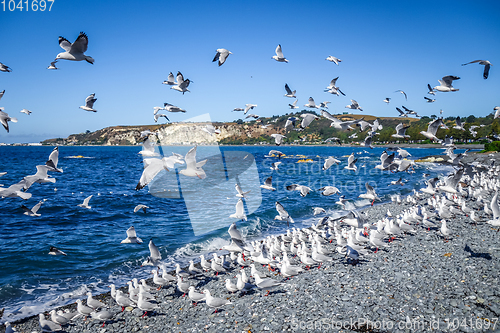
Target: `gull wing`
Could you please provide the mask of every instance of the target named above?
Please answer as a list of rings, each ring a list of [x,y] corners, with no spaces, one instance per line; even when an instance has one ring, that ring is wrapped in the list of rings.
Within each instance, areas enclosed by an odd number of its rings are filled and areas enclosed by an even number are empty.
[[[431,88],[430,84],[427,84],[427,85],[429,92],[433,92],[434,91],[432,87]]]
[[[359,105],[357,101],[352,99],[351,98],[351,103],[354,108],[359,108]]]
[[[233,240],[238,240],[243,241],[243,237],[240,232],[237,228],[236,223],[232,223],[228,230],[228,232],[230,236]],[[237,208],[240,200],[241,202],[241,207],[243,207],[243,204],[242,199],[240,199],[237,204]],[[237,212],[238,214],[238,209]]]
[[[185,156],[184,160],[185,160],[187,169],[194,169],[197,167],[196,162],[196,151],[197,147],[195,146],[196,147],[191,148]],[[206,164],[206,159],[205,162]]]
[[[139,190],[143,188],[151,182],[156,176],[160,171],[164,169],[164,165],[162,160],[158,158],[152,158],[144,160],[148,162],[148,164],[143,171],[143,172],[139,181],[136,187],[136,190]]]
[[[167,82],[168,81],[170,83],[175,84],[174,77],[173,73],[171,71],[168,76]]]
[[[72,44],[65,38],[61,36],[59,36],[59,43],[60,47],[64,49],[65,51],[69,52]]]
[[[368,193],[372,193],[375,194],[375,191],[373,187],[367,182],[366,184],[365,182],[365,187]]]
[[[218,66],[219,65],[220,66],[225,63],[226,60],[229,55],[229,51],[224,49],[222,52],[218,52],[219,58]]]
[[[216,51],[216,54],[212,61],[213,62],[217,61],[219,58],[221,54],[219,51]]]
[[[276,54],[279,58],[284,58],[282,51],[282,49],[280,43],[276,48],[275,52]]]
[[[31,210],[33,214],[36,214],[39,209],[44,201],[45,200],[43,200],[39,201],[35,206],[33,206]]]
[[[329,112],[325,110],[321,110],[321,115],[326,118],[329,119],[329,120],[337,123],[338,122],[340,122],[340,120],[332,116]]]
[[[272,184],[272,176],[271,176],[267,178],[264,183],[266,186],[270,186],[271,188]]]
[[[88,197],[84,199],[83,204],[84,206],[88,206],[89,202],[93,195],[92,195],[88,196]]]
[[[289,87],[288,84],[285,84],[285,89],[287,93],[287,94],[292,95],[293,93]]]
[[[137,238],[136,232],[134,226],[131,226],[126,232],[128,238]]]
[[[242,199],[240,198],[237,203],[236,206],[236,211],[235,215],[238,216],[243,216],[245,215],[244,210],[244,204]]]
[[[279,202],[276,202],[275,205],[276,209],[281,217],[287,217],[288,215],[287,211],[284,208]]]
[[[24,211],[29,214],[33,214],[32,210],[30,210],[27,206],[23,205],[21,207],[23,210]]]
[[[57,169],[58,159],[59,152],[58,147],[55,147],[49,156],[49,158],[47,162],[46,163],[47,166],[51,168]]]
[[[458,127],[462,127],[463,125],[461,121],[460,116],[457,116],[456,121],[455,119],[456,124]]]
[[[93,97],[95,97],[95,93],[94,93],[90,95],[85,99],[86,107],[93,109],[93,105],[97,99],[95,98]]]
[[[160,260],[162,259],[161,254],[159,251],[158,247],[153,243],[152,238],[149,243],[150,257],[154,260]]]
[[[460,77],[450,75],[448,76],[444,76],[442,79],[442,81],[440,81],[441,85],[443,85],[447,87],[452,87],[452,83],[455,79],[456,80],[460,79]]]
[[[350,166],[355,163],[356,163],[357,159],[356,160],[353,154],[351,154],[348,158],[348,165]]]
[[[184,79],[182,73],[179,71],[178,70],[177,77],[177,84],[180,86],[184,81]]]
[[[438,129],[442,123],[442,119],[440,117],[429,124],[428,127],[427,132],[430,133],[435,136]]]
[[[490,64],[486,64],[484,70],[483,74],[483,78],[486,79],[488,78],[490,68]]]
[[[82,32],[81,31],[79,35],[73,44],[71,45],[71,49],[68,51],[71,53],[83,53],[87,51],[88,43],[88,38],[86,34]]]

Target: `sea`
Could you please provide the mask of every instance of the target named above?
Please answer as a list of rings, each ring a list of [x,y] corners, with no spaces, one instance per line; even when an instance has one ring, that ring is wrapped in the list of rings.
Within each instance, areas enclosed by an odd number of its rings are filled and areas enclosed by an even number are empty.
[[[163,260],[169,268],[174,268],[176,262],[184,266],[191,260],[199,261],[200,254],[222,253],[221,248],[231,242],[227,228],[234,222],[247,240],[261,239],[269,235],[281,233],[292,227],[303,228],[316,223],[323,215],[313,216],[313,207],[323,207],[330,216],[339,217],[352,210],[368,206],[371,202],[357,196],[366,192],[365,183],[372,185],[381,199],[374,204],[390,201],[393,194],[407,195],[424,186],[426,177],[443,177],[454,170],[451,166],[431,163],[416,163],[411,173],[394,173],[375,169],[384,148],[328,146],[197,146],[196,162],[207,160],[203,168],[207,177],[189,177],[180,173],[186,166],[177,163],[175,169],[161,171],[147,187],[135,190],[145,165],[140,146],[59,146],[59,166],[64,173],[49,172],[55,183],[34,184],[27,192],[33,194],[30,199],[0,198],[0,308],[6,308],[2,321],[14,321],[85,297],[87,291],[97,294],[109,291],[109,284],[123,286],[134,277],[151,278],[151,266],[140,267],[149,255],[148,243],[150,239],[159,247]],[[7,187],[36,172],[36,165],[45,164],[53,148],[48,146],[0,146],[0,172],[7,172],[0,180],[0,184]],[[230,218],[238,201],[236,183],[247,193],[243,199],[247,220]],[[337,203],[339,195],[324,196],[317,190],[326,185],[337,187],[348,201],[345,211]],[[162,146],[155,149],[159,155],[168,156],[175,153],[185,155],[193,146]],[[411,159],[443,153],[443,149],[407,148]],[[275,202],[280,202],[294,220],[293,225],[276,219]],[[133,225],[143,244],[122,244],[127,230]],[[285,187],[292,184],[306,185],[313,190],[303,198],[298,191],[288,191]],[[42,216],[32,217],[23,214],[22,204],[30,208],[44,199],[38,213]],[[344,170],[348,157],[353,152],[357,160],[358,171]],[[323,170],[324,161],[331,155],[342,161],[327,170]],[[271,175],[275,191],[261,189],[260,185]],[[68,256],[53,256],[48,254],[51,245],[65,252]],[[91,194],[90,209],[77,206]],[[268,155],[273,148],[285,154],[280,158]],[[406,185],[387,185],[401,176]],[[133,210],[139,203],[149,207],[146,212]],[[271,169],[273,162],[281,162],[276,170]]]

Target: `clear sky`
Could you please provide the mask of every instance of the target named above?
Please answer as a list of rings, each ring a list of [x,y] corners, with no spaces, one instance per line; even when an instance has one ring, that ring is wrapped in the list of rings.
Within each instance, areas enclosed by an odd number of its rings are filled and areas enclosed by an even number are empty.
[[[252,112],[262,116],[290,113],[288,106],[293,100],[283,96],[285,83],[298,92],[298,105],[303,106],[311,95],[317,103],[328,100],[330,113],[343,113],[351,98],[357,100],[366,113],[378,116],[397,116],[396,106],[404,105],[423,115],[439,114],[441,108],[444,116],[486,116],[500,103],[500,2],[496,1],[285,1],[92,1],[55,0],[50,12],[3,11],[0,3],[0,61],[14,69],[11,73],[0,72],[0,89],[6,92],[0,103],[10,115],[18,118],[19,122],[10,124],[10,134],[0,127],[0,142],[32,142],[117,125],[137,125],[154,124],[152,107],[168,102],[187,110],[187,114],[168,114],[171,121],[179,121],[206,113],[215,121],[231,121],[242,117],[242,113],[230,111],[251,102],[259,106]],[[63,60],[56,63],[60,70],[48,70],[47,66],[61,50],[57,38],[63,36],[73,43],[81,30],[89,36],[88,54],[96,60],[94,64]],[[445,74],[462,77],[453,86],[461,90],[453,93],[437,93],[435,103],[426,103],[427,85],[435,86]],[[170,72],[180,71],[191,80],[190,92],[183,95],[162,84]],[[212,62],[216,48],[225,48],[233,52],[222,67]],[[487,59],[493,64],[487,81],[482,78],[483,67],[475,63],[464,67],[460,64],[479,59]],[[90,93],[96,93],[95,114],[78,109]],[[337,85],[347,96],[335,96],[322,91],[338,75]],[[282,45],[283,53],[290,63],[279,63],[271,58],[278,43]],[[330,54],[343,60],[339,66],[325,60]],[[399,88],[408,94],[408,102],[397,92]],[[23,107],[34,112],[29,116],[19,112]],[[388,106],[382,101],[387,97],[393,98]]]

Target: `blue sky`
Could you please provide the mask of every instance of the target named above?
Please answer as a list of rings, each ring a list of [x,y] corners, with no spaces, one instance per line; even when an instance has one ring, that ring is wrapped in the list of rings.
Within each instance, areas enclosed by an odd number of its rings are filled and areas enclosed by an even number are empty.
[[[248,103],[258,104],[253,113],[263,116],[290,113],[288,106],[293,100],[283,96],[285,83],[298,92],[298,105],[304,105],[311,95],[316,102],[329,101],[330,113],[343,113],[351,98],[357,100],[367,114],[379,116],[397,116],[396,106],[405,105],[423,115],[439,114],[441,108],[446,116],[486,116],[499,104],[500,80],[500,25],[498,21],[500,1],[452,2],[350,1],[346,3],[330,1],[245,2],[171,1],[69,1],[55,0],[51,12],[0,11],[0,61],[14,69],[11,73],[0,72],[0,89],[6,92],[0,103],[10,115],[19,118],[19,123],[11,123],[10,134],[0,127],[0,142],[32,142],[117,125],[138,125],[153,124],[153,107],[168,102],[187,110],[187,114],[169,114],[171,121],[180,121],[206,113],[215,121],[232,121],[243,116],[230,110]],[[59,61],[57,71],[45,69],[60,51],[57,37],[62,36],[73,42],[82,30],[89,38],[88,54],[96,60],[94,65],[83,62]],[[453,84],[461,90],[454,93],[437,93],[435,103],[425,103],[428,82],[434,87],[444,75],[456,75],[462,78]],[[184,95],[161,84],[170,72],[180,71],[191,80],[190,92]],[[493,63],[488,80],[482,78],[483,66],[460,64],[478,59],[487,59]],[[212,62],[216,48],[225,48],[233,52],[222,67]],[[337,96],[322,92],[331,80],[338,76],[337,84],[347,96]],[[78,108],[90,93],[96,93],[95,114]],[[290,63],[278,63],[271,58],[279,43]],[[339,67],[325,60],[330,54],[343,60]],[[30,116],[18,112],[24,108],[34,111]],[[407,92],[408,100],[396,92],[399,88]],[[388,106],[383,101],[385,97],[393,98]]]

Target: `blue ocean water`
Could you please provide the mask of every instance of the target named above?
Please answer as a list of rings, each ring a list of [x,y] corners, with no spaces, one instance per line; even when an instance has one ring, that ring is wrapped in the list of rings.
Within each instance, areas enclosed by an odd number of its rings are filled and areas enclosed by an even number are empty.
[[[234,186],[237,181],[245,191],[251,190],[246,201],[247,221],[238,221],[238,227],[248,239],[260,238],[287,230],[286,222],[276,221],[275,201],[279,201],[294,219],[296,227],[308,226],[318,221],[312,214],[312,207],[324,207],[330,215],[342,214],[341,207],[335,204],[339,195],[325,197],[315,191],[303,198],[297,191],[287,191],[285,187],[293,183],[310,186],[314,191],[325,185],[337,186],[351,203],[349,208],[353,209],[371,204],[367,200],[359,199],[358,195],[365,192],[365,183],[369,181],[383,201],[389,201],[392,193],[408,194],[424,185],[424,173],[436,176],[448,174],[453,168],[429,163],[417,163],[413,174],[382,172],[374,168],[384,148],[302,146],[280,147],[246,146],[198,147],[197,160],[207,158],[206,179],[187,177],[173,170],[159,174],[151,185],[139,191],[134,190],[143,170],[141,147],[68,147],[59,147],[59,166],[64,172],[50,174],[56,179],[56,183],[34,184],[28,191],[33,197],[25,201],[18,198],[0,198],[0,263],[0,308],[6,308],[3,320],[12,321],[56,306],[74,302],[89,290],[95,293],[108,291],[110,282],[122,286],[133,277],[149,277],[150,267],[140,267],[149,254],[147,243],[151,237],[160,249],[165,262],[172,268],[174,262],[184,264],[202,254],[217,251],[229,242],[227,228],[235,219],[229,218],[238,200]],[[0,183],[7,187],[36,172],[36,165],[45,163],[53,147],[0,146],[0,172],[7,171],[0,179]],[[144,244],[119,244],[126,236],[126,230],[133,225]],[[21,204],[31,207],[46,198],[39,211],[41,217],[30,217],[22,213]],[[424,156],[443,153],[441,149],[413,149],[408,149],[414,159]],[[344,170],[348,154],[356,153],[358,171]],[[324,159],[334,155],[343,162],[326,171],[322,170]],[[258,186],[271,174],[276,191],[261,190]],[[160,147],[166,157],[173,151],[184,154],[192,147]],[[49,256],[48,251],[51,245],[65,251],[68,256]],[[275,147],[288,156],[280,159],[265,156]],[[389,182],[400,177],[408,181],[404,186],[388,186]],[[132,211],[137,204],[144,204],[150,207],[146,213]],[[88,209],[76,206],[92,194]],[[270,170],[271,162],[282,161],[278,171]],[[304,158],[312,159],[310,163],[297,163]],[[183,169],[183,165],[177,165],[177,171]]]

